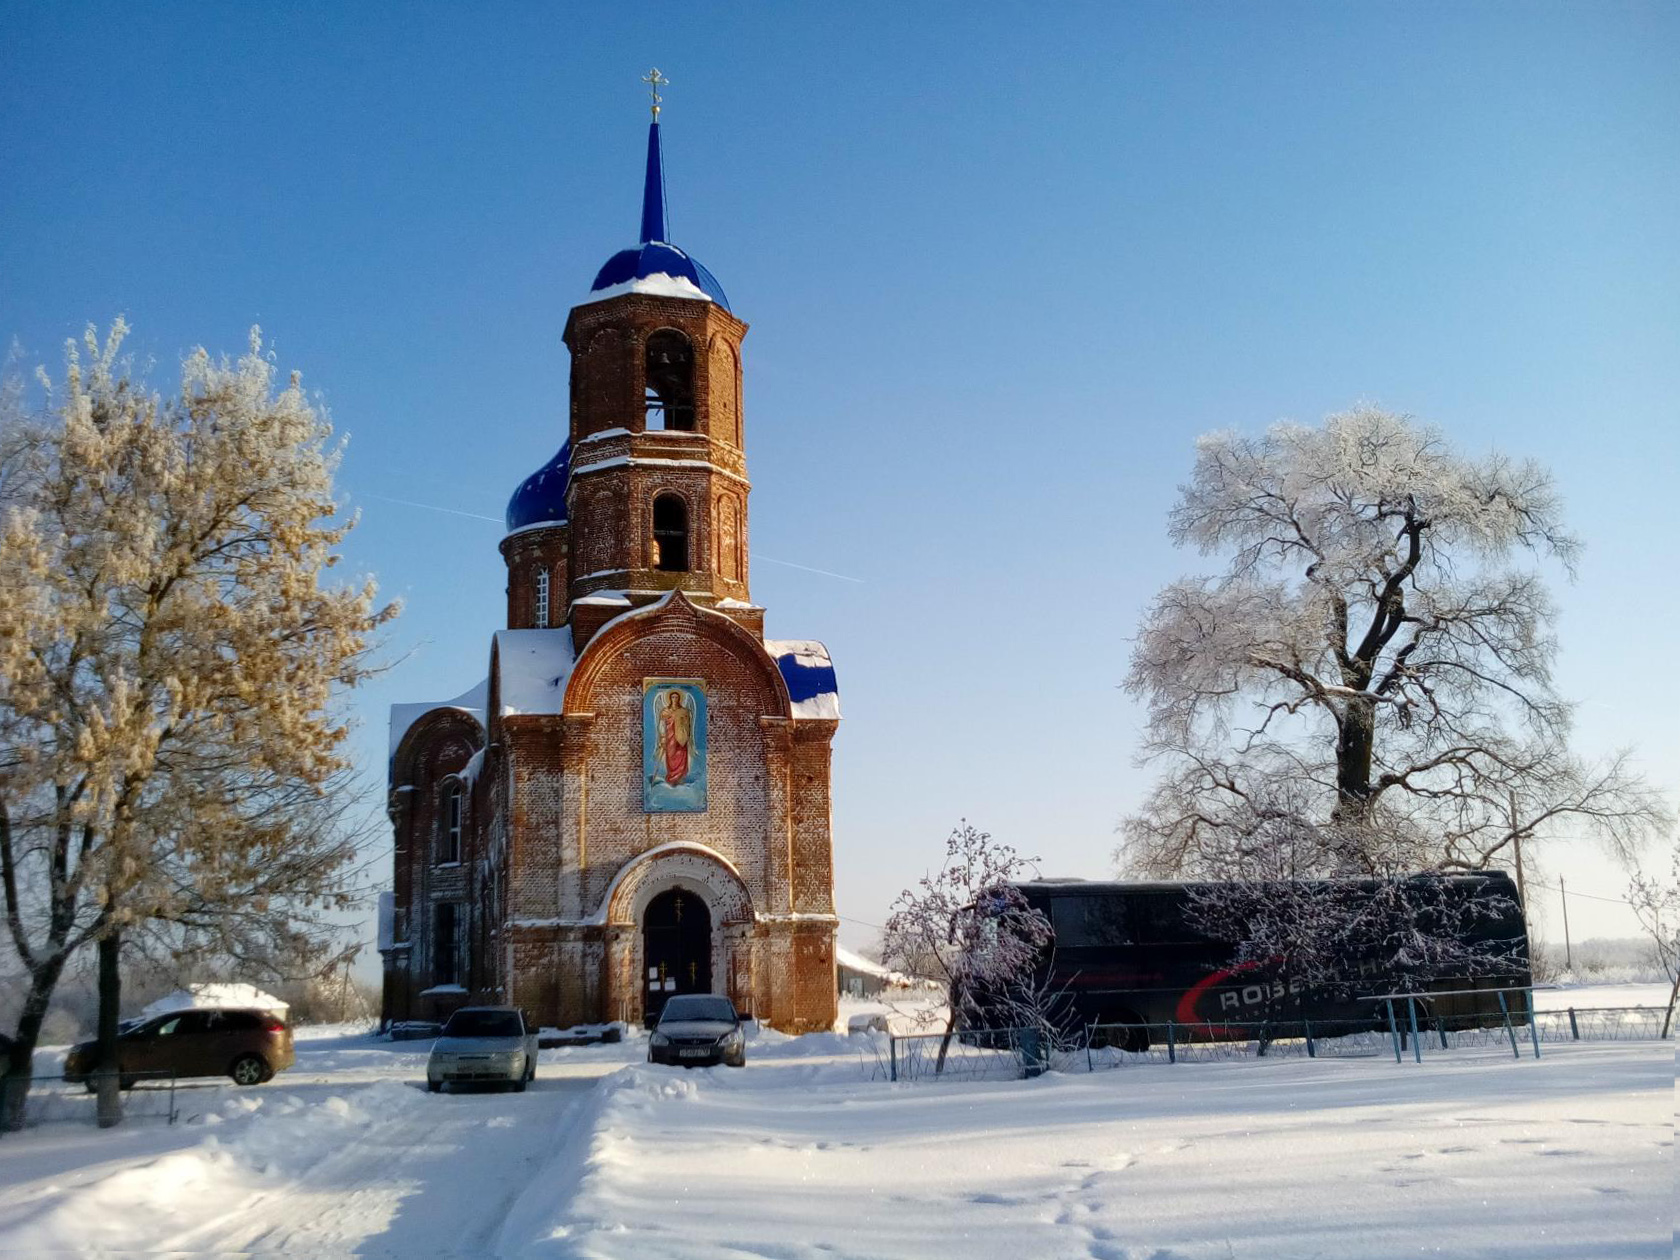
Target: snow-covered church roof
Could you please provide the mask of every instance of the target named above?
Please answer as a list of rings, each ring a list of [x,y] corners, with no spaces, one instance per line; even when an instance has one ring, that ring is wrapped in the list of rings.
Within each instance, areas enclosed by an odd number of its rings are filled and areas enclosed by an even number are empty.
[[[628,293],[637,293],[713,302],[726,311],[731,309],[721,284],[702,264],[669,241],[665,209],[664,178],[658,118],[650,124],[644,192],[640,245],[615,253],[598,272],[586,301],[598,301]]]
[[[805,640],[765,640],[765,648],[774,659],[788,689],[794,718],[836,718],[841,718],[836,673],[827,649],[821,642]]]
[[[484,725],[488,680],[484,680],[452,700],[393,704],[390,708],[389,729],[389,756],[394,758],[403,738],[412,726],[428,713],[441,709],[452,709],[467,713]]]
[[[545,629],[503,629],[494,633],[499,712],[501,716],[562,713],[567,684],[576,661],[570,627]]]

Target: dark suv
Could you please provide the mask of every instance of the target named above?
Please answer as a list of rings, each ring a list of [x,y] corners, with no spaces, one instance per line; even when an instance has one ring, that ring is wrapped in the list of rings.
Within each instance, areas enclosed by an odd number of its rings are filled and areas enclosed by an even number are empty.
[[[125,1025],[118,1038],[120,1084],[127,1089],[139,1080],[228,1075],[238,1085],[256,1085],[294,1064],[293,1032],[285,1020],[271,1011],[252,1009],[198,1009],[174,1012]],[[64,1074],[67,1082],[85,1082],[90,1091],[96,1087],[92,1075],[97,1059],[97,1042],[87,1041],[76,1044],[66,1056]]]

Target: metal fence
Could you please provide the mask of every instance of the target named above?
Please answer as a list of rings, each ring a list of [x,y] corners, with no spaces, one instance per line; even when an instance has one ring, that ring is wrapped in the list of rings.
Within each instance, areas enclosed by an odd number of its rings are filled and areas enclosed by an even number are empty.
[[[97,1123],[96,1083],[92,1077],[68,1079],[60,1075],[39,1075],[27,1078],[0,1078],[0,1116],[11,1115],[12,1091],[23,1091],[23,1127],[52,1123]],[[129,1071],[121,1074],[123,1120],[160,1119],[173,1126],[181,1115],[177,1102],[177,1074],[173,1071]]]
[[[1495,1048],[1509,1054],[1539,1053],[1541,1045],[1573,1041],[1665,1040],[1663,1008],[1573,1008],[1529,1014],[1518,1005],[1507,1018],[1482,1016],[1440,1018],[1398,1002],[1392,1025],[1385,1009],[1374,1020],[1296,1021],[1285,1025],[1262,1023],[1093,1025],[1070,1035],[1033,1028],[988,1029],[981,1032],[889,1034],[871,1039],[872,1062],[865,1061],[871,1078],[891,1081],[1020,1079],[1051,1071],[1080,1074],[1134,1065],[1218,1062],[1260,1058],[1420,1058],[1452,1051]]]

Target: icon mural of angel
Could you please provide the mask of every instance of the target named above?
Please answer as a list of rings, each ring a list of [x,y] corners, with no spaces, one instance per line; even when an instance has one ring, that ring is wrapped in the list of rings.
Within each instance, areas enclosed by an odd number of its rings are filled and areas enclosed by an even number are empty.
[[[676,787],[689,777],[694,739],[694,715],[688,699],[680,689],[672,687],[660,693],[654,702],[657,727],[655,745],[658,774],[649,778],[661,777],[668,786]]]

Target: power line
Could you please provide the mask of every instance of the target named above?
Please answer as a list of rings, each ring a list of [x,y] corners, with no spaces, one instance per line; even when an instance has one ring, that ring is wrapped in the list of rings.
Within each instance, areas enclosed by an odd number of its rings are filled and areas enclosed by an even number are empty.
[[[1584,893],[1578,891],[1571,893],[1566,892],[1560,885],[1550,884],[1531,878],[1528,882],[1532,885],[1546,888],[1551,891],[1559,891],[1570,897],[1583,898],[1598,901],[1632,906],[1634,904],[1625,899]]]

